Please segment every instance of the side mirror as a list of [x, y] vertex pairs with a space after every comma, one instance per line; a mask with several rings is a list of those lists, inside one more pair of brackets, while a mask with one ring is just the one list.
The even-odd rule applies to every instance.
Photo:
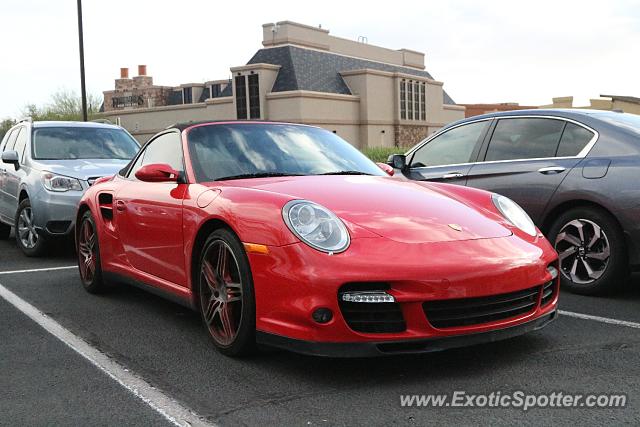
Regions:
[[145, 182], [177, 182], [181, 173], [173, 169], [170, 165], [161, 163], [149, 164], [142, 167], [135, 173], [136, 178]]
[[378, 162], [379, 163], [376, 163], [380, 168], [390, 176], [393, 176], [394, 174], [394, 168], [391, 166], [387, 164]]
[[403, 171], [407, 168], [406, 161], [406, 156], [401, 154], [391, 154], [388, 159], [387, 164], [395, 169], [399, 169], [399, 170]]
[[2, 162], [5, 163], [9, 164], [13, 164], [16, 170], [19, 168], [19, 156], [17, 151], [13, 150], [9, 150], [2, 153], [1, 158]]

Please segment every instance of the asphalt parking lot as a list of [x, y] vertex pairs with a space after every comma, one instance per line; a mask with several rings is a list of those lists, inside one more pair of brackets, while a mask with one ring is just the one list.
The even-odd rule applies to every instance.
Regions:
[[[640, 413], [640, 278], [635, 277], [626, 291], [608, 298], [591, 298], [562, 293], [560, 307], [566, 313], [546, 329], [508, 341], [425, 355], [370, 359], [322, 359], [278, 351], [263, 352], [248, 359], [236, 360], [219, 355], [210, 343], [197, 314], [175, 304], [133, 288], [121, 286], [102, 296], [88, 295], [80, 286], [72, 247], [64, 247], [44, 259], [25, 259], [12, 241], [0, 241], [0, 285], [52, 319], [72, 335], [116, 363], [179, 406], [197, 414], [203, 423], [226, 425], [340, 426], [344, 425], [507, 424], [639, 424]], [[145, 402], [137, 389], [124, 386], [4, 299], [0, 299], [0, 425], [175, 425], [154, 402]], [[518, 390], [534, 394], [561, 391], [565, 393], [619, 393], [628, 396], [625, 408], [536, 408], [526, 411], [510, 408], [401, 407], [399, 395], [451, 393], [458, 390], [470, 393], [512, 392]], [[576, 318], [571, 312], [616, 320]]]

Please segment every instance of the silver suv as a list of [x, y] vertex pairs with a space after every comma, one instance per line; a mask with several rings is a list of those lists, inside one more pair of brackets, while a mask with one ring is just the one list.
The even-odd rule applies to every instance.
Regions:
[[48, 243], [54, 236], [68, 236], [73, 230], [77, 205], [85, 190], [98, 178], [112, 175], [125, 166], [138, 150], [140, 144], [120, 126], [91, 122], [33, 122], [24, 119], [7, 132], [0, 144], [1, 159], [0, 168], [0, 239], [7, 239], [14, 226], [17, 244], [26, 256], [38, 256], [44, 253]]

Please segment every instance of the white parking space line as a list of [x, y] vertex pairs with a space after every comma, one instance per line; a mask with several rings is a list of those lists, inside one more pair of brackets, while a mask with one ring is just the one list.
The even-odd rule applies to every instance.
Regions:
[[49, 268], [31, 269], [20, 270], [4, 271], [0, 271], [0, 275], [17, 274], [23, 273], [40, 272], [52, 271], [72, 269], [78, 269], [77, 264], [72, 266], [53, 267]]
[[640, 329], [640, 323], [633, 322], [603, 317], [585, 314], [568, 311], [559, 310], [558, 313], [564, 316], [576, 318], [586, 320], [590, 320], [613, 325], [622, 326], [633, 328]]
[[183, 406], [177, 401], [151, 385], [142, 378], [119, 364], [97, 349], [91, 346], [81, 338], [75, 335], [48, 316], [0, 284], [0, 297], [7, 301], [77, 353], [86, 359], [100, 370], [154, 410], [175, 426], [213, 426], [193, 411]]

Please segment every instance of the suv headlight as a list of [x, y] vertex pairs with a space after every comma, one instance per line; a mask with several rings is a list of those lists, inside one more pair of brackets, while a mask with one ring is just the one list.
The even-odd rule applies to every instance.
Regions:
[[283, 217], [286, 224], [291, 231], [302, 241], [317, 250], [328, 253], [337, 253], [342, 252], [347, 249], [350, 243], [350, 236], [345, 226], [342, 222], [336, 215], [326, 208], [310, 201], [302, 200], [292, 200], [283, 207]]
[[496, 194], [492, 194], [492, 199], [495, 206], [506, 219], [515, 226], [526, 233], [534, 237], [538, 234], [535, 225], [527, 213], [516, 203], [510, 199], [504, 196]]
[[81, 184], [78, 179], [61, 175], [57, 175], [49, 172], [44, 172], [42, 175], [42, 181], [44, 186], [47, 190], [56, 192], [77, 191], [82, 191], [83, 189]]

